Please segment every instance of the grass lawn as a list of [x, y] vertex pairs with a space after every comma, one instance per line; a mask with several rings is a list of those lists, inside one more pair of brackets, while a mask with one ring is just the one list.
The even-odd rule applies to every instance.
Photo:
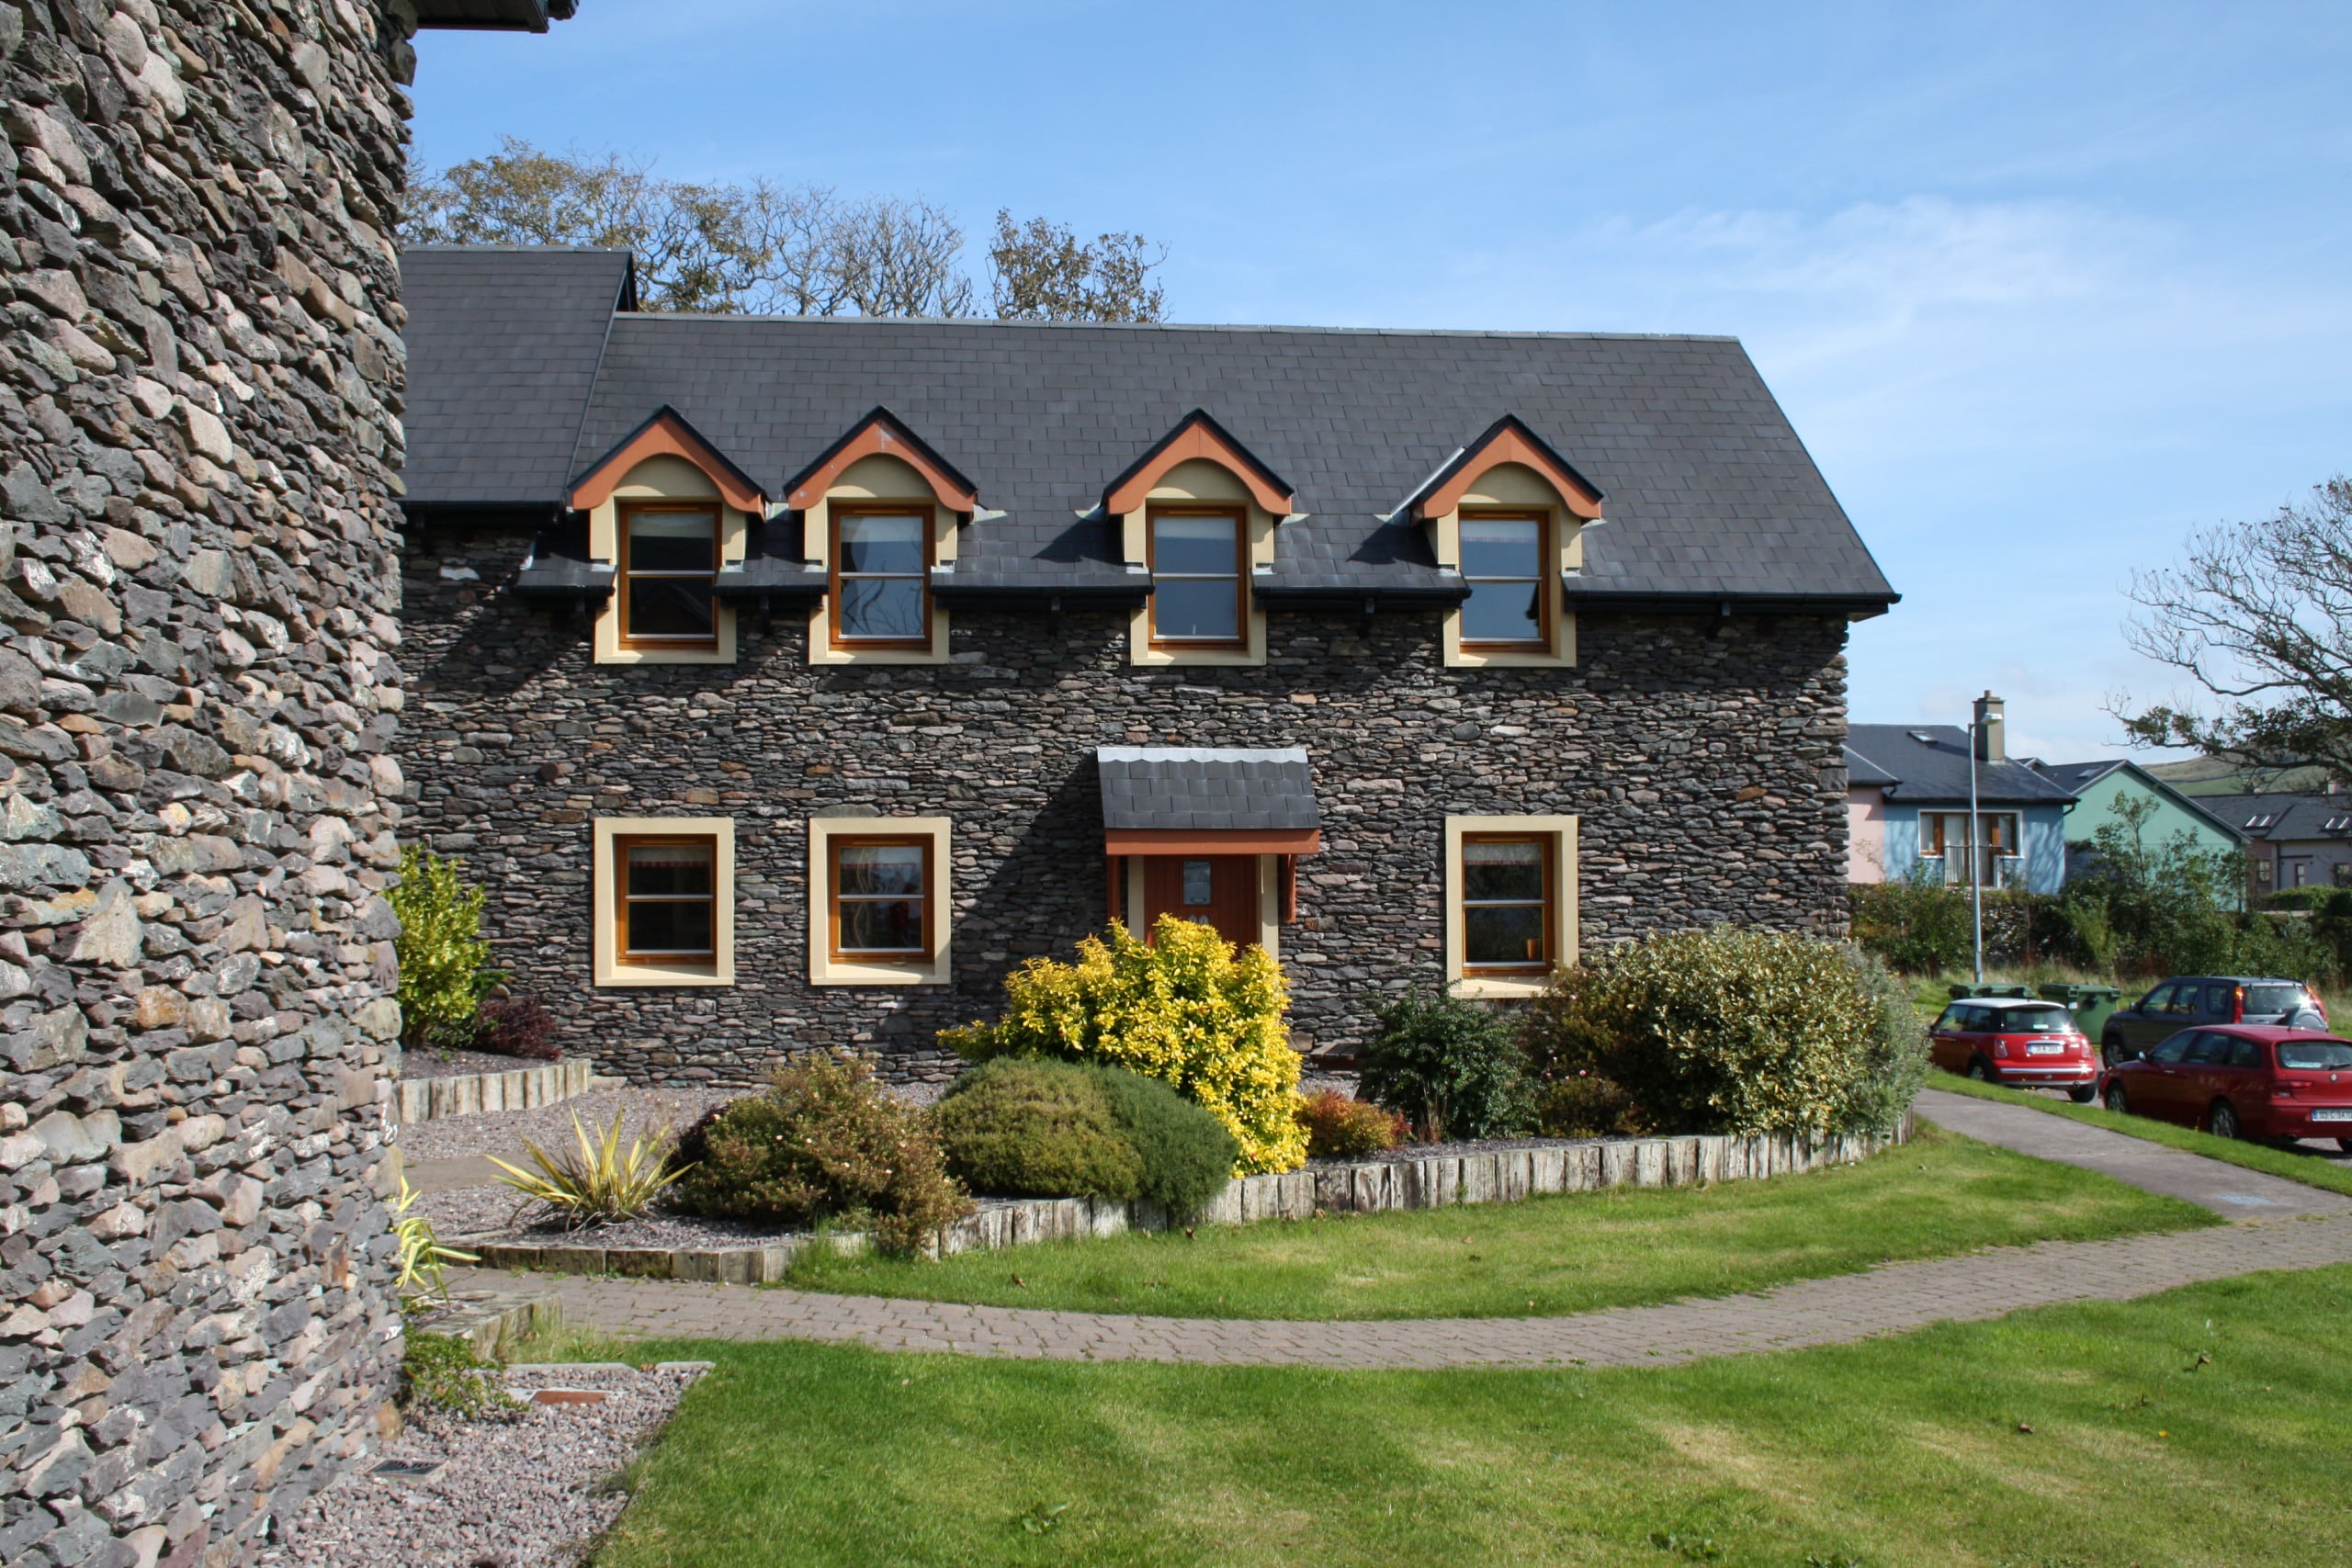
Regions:
[[1850, 1272], [1878, 1262], [2050, 1239], [2083, 1239], [2219, 1223], [2207, 1211], [2071, 1168], [2050, 1164], [1924, 1126], [1916, 1141], [1853, 1167], [1701, 1190], [1620, 1190], [1489, 1205], [1199, 1230], [964, 1254], [943, 1261], [813, 1257], [790, 1276], [794, 1288], [982, 1303], [1193, 1316], [1318, 1319], [1555, 1314], [1752, 1290], [1794, 1280]]
[[2119, 1115], [2099, 1106], [2083, 1105], [1937, 1072], [1930, 1075], [1930, 1088], [1974, 1098], [2018, 1104], [2248, 1168], [2352, 1196], [2352, 1168], [2308, 1151], [2275, 1148], [2262, 1144], [2223, 1139], [2180, 1125], [2130, 1114]]
[[790, 1344], [628, 1347], [628, 1356], [705, 1356], [718, 1362], [635, 1472], [635, 1499], [594, 1562], [600, 1568], [755, 1568], [807, 1564], [1257, 1568], [1282, 1565], [1669, 1564], [1695, 1561], [1779, 1568], [2172, 1568], [2341, 1562], [2352, 1523], [2342, 1420], [2352, 1404], [2352, 1361], [2341, 1350], [2352, 1307], [2352, 1268], [2194, 1286], [2135, 1303], [2070, 1305], [1845, 1347], [1633, 1371], [1369, 1372], [1024, 1362]]

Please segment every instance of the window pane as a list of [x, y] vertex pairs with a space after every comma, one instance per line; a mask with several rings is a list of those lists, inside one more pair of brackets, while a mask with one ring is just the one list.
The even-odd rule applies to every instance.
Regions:
[[924, 851], [921, 845], [844, 845], [840, 848], [837, 894], [844, 897], [922, 894]]
[[1465, 959], [1470, 966], [1540, 964], [1545, 959], [1544, 910], [1538, 906], [1473, 908], [1464, 910]]
[[871, 952], [922, 952], [922, 901], [914, 899], [868, 902], [848, 902], [839, 905], [839, 945], [842, 951]]
[[633, 897], [707, 896], [713, 892], [713, 850], [709, 844], [632, 845], [628, 850], [628, 894]]
[[924, 584], [917, 578], [845, 580], [841, 583], [841, 637], [919, 641], [924, 634]]
[[1461, 612], [1461, 637], [1470, 642], [1541, 641], [1540, 597], [1545, 586], [1542, 583], [1505, 582], [1475, 582]]
[[707, 513], [652, 513], [632, 514], [629, 521], [629, 565], [631, 571], [707, 571], [714, 570], [715, 514]]
[[1462, 571], [1468, 577], [1534, 577], [1543, 575], [1539, 552], [1541, 525], [1533, 520], [1464, 519], [1460, 525]]
[[713, 951], [713, 904], [707, 901], [684, 902], [631, 902], [628, 911], [628, 951], [633, 953], [702, 953]]
[[1153, 570], [1158, 573], [1211, 573], [1230, 576], [1239, 573], [1238, 530], [1233, 519], [1225, 517], [1162, 517], [1154, 519]]
[[915, 516], [876, 516], [851, 515], [840, 520], [842, 572], [920, 573], [925, 569], [924, 520]]
[[628, 586], [628, 637], [639, 637], [710, 638], [715, 635], [714, 598], [708, 579], [647, 579], [632, 577]]
[[1213, 863], [1207, 861], [1187, 861], [1182, 863], [1182, 896], [1186, 906], [1207, 906], [1213, 903]]
[[1470, 900], [1514, 899], [1541, 900], [1545, 897], [1543, 875], [1544, 851], [1542, 844], [1532, 841], [1471, 841], [1463, 844], [1464, 894]]
[[1232, 581], [1161, 581], [1153, 589], [1153, 625], [1156, 635], [1164, 637], [1234, 640], [1239, 637], [1238, 613], [1236, 586]]

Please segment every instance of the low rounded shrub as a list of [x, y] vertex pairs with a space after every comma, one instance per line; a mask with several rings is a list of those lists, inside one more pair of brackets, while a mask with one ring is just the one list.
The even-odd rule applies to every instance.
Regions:
[[1007, 1056], [1052, 1057], [1124, 1068], [1163, 1082], [1217, 1118], [1238, 1145], [1238, 1173], [1294, 1170], [1306, 1156], [1306, 1135], [1292, 1113], [1300, 1067], [1283, 1023], [1288, 994], [1280, 966], [1260, 947], [1229, 944], [1209, 926], [1162, 916], [1147, 944], [1115, 922], [1104, 936], [1083, 939], [1076, 964], [1035, 958], [1005, 978], [1006, 1006], [999, 1020], [943, 1030], [940, 1041], [974, 1063]]
[[1378, 1027], [1364, 1047], [1360, 1081], [1361, 1092], [1380, 1105], [1402, 1113], [1424, 1141], [1514, 1136], [1527, 1130], [1529, 1111], [1521, 1051], [1505, 1020], [1495, 1010], [1448, 993], [1430, 995], [1412, 990], [1378, 1009]]
[[885, 1251], [919, 1251], [947, 1225], [973, 1211], [969, 1200], [945, 1172], [939, 1138], [925, 1114], [884, 1094], [865, 1062], [845, 1055], [820, 1052], [777, 1070], [764, 1093], [738, 1100], [705, 1116], [681, 1139], [676, 1158], [692, 1165], [677, 1183], [675, 1204], [686, 1212], [709, 1216], [807, 1224], [835, 1221], [865, 1226]]
[[1328, 1089], [1316, 1095], [1301, 1099], [1295, 1114], [1307, 1132], [1309, 1158], [1349, 1158], [1396, 1148], [1410, 1131], [1403, 1115]]
[[475, 1049], [529, 1060], [556, 1061], [562, 1054], [556, 1041], [557, 1020], [535, 996], [485, 1001], [477, 1011], [478, 1030], [473, 1043]]
[[1890, 1132], [1924, 1081], [1925, 1035], [1903, 989], [1877, 963], [1845, 945], [1802, 935], [1720, 927], [1654, 936], [1592, 953], [1577, 967], [1562, 970], [1523, 1020], [1521, 1037], [1532, 1063], [1550, 1093], [1597, 1095], [1556, 1088], [1582, 1073], [1614, 1084], [1651, 1126], [1666, 1131], [1737, 1134]]
[[1047, 1059], [1011, 1058], [989, 1062], [964, 1075], [933, 1111], [950, 1171], [978, 1190], [1008, 1195], [1080, 1196], [1154, 1201], [1179, 1214], [1195, 1212], [1228, 1181], [1238, 1152], [1235, 1140], [1217, 1119], [1158, 1081], [1125, 1070]]
[[1587, 1071], [1541, 1084], [1534, 1092], [1535, 1128], [1544, 1136], [1570, 1138], [1635, 1136], [1649, 1131], [1646, 1120], [1630, 1095], [1611, 1080]]

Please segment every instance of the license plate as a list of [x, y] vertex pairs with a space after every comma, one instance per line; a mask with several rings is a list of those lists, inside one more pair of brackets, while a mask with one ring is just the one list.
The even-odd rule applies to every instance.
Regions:
[[2352, 1108], [2324, 1108], [2312, 1110], [2309, 1119], [2315, 1122], [2352, 1122]]
[[2063, 1054], [2064, 1049], [2062, 1044], [2053, 1043], [2028, 1043], [2026, 1048], [2028, 1056], [2055, 1056]]

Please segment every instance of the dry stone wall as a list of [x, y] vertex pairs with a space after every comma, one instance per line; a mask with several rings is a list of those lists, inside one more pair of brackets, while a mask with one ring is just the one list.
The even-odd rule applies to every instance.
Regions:
[[16, 1568], [241, 1562], [282, 1512], [372, 1439], [401, 1348], [389, 1277], [381, 1107], [398, 1026], [386, 882], [397, 863], [397, 511], [401, 317], [390, 227], [403, 170], [407, 30], [371, 0], [0, 0], [0, 1560]]
[[[956, 1070], [933, 1039], [941, 1025], [993, 1013], [1007, 970], [1102, 925], [1108, 901], [1093, 747], [1110, 744], [1307, 747], [1323, 815], [1325, 852], [1299, 861], [1299, 921], [1280, 933], [1300, 1047], [1340, 1050], [1363, 1038], [1379, 998], [1440, 975], [1442, 820], [1450, 814], [1578, 814], [1583, 937], [1589, 944], [1714, 921], [1837, 932], [1845, 922], [1844, 623], [1831, 618], [1585, 616], [1578, 669], [1563, 671], [1444, 669], [1435, 615], [1274, 613], [1265, 669], [1139, 670], [1127, 665], [1124, 615], [956, 608], [948, 667], [809, 667], [799, 625], [745, 620], [735, 667], [594, 666], [582, 617], [519, 602], [503, 591], [529, 542], [515, 531], [444, 529], [409, 558], [405, 601], [414, 700], [399, 739], [417, 836], [461, 855], [489, 891], [488, 925], [501, 962], [569, 1025], [565, 1047], [641, 1081], [747, 1083], [788, 1052], [837, 1044], [880, 1052], [891, 1076], [937, 1079]], [[736, 986], [725, 989], [592, 990], [590, 821], [598, 815], [730, 816], [737, 825]], [[819, 814], [949, 815], [953, 819], [953, 987], [813, 987], [806, 983], [807, 818]]]

